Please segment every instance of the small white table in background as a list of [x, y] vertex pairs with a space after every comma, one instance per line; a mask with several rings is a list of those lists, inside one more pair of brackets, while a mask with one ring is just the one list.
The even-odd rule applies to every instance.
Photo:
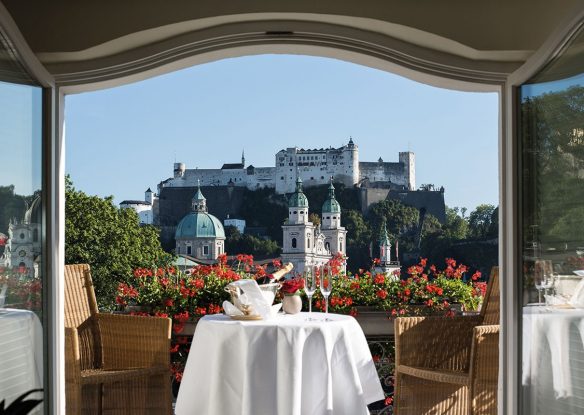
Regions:
[[175, 409], [177, 415], [350, 415], [368, 415], [367, 404], [384, 399], [384, 394], [364, 335], [357, 321], [349, 316], [328, 314], [329, 321], [325, 321], [324, 313], [312, 313], [313, 321], [307, 321], [308, 313], [300, 313], [295, 315], [280, 315], [270, 320], [248, 321], [236, 321], [224, 315], [206, 316], [198, 322], [189, 354]]
[[[43, 343], [41, 323], [36, 315], [32, 311], [12, 309], [0, 309], [0, 401], [6, 399], [6, 407], [19, 396], [33, 389], [42, 389], [43, 363], [42, 357]], [[41, 404], [34, 409], [33, 414], [42, 413], [43, 404]], [[28, 398], [42, 399], [42, 394], [28, 395]]]

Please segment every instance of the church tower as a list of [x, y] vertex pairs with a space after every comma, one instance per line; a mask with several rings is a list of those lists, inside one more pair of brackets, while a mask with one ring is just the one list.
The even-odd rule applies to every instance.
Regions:
[[346, 229], [341, 226], [341, 208], [335, 196], [335, 190], [332, 178], [331, 179], [328, 191], [328, 197], [323, 204], [322, 209], [322, 232], [325, 236], [325, 247], [333, 256], [339, 253], [346, 255]]
[[386, 225], [384, 220], [383, 225], [383, 231], [381, 237], [379, 241], [380, 255], [380, 263], [374, 267], [374, 274], [384, 274], [393, 278], [398, 279], [400, 278], [394, 275], [394, 271], [401, 269], [396, 257], [396, 261], [391, 261], [391, 243], [387, 231]]
[[297, 176], [296, 185], [296, 190], [290, 197], [288, 201], [288, 206], [289, 212], [287, 221], [283, 226], [283, 239], [282, 262], [290, 262], [294, 265], [293, 272], [297, 273], [301, 273], [307, 265], [311, 265], [310, 257], [314, 249], [314, 235], [315, 227], [308, 219], [308, 200], [303, 192], [301, 179]]

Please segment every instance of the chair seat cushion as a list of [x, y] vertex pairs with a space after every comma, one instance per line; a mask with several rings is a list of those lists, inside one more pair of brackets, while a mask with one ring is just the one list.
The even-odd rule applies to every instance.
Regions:
[[170, 376], [170, 371], [168, 367], [164, 366], [153, 366], [155, 367], [141, 368], [137, 368], [114, 370], [90, 369], [81, 371], [81, 384], [97, 384], [131, 380], [136, 380], [137, 378], [147, 376], [162, 375], [166, 373]]
[[431, 369], [415, 367], [404, 365], [399, 365], [396, 369], [397, 372], [411, 376], [437, 382], [456, 384], [470, 386], [470, 374], [464, 372], [440, 369]]

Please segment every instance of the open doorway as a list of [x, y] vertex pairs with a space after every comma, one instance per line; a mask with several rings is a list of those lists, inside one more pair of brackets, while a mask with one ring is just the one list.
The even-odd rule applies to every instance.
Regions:
[[[72, 181], [67, 194], [78, 195], [79, 191], [100, 197], [115, 196], [106, 203], [134, 209], [144, 229], [156, 228], [162, 250], [177, 256], [185, 268], [213, 262], [222, 252], [216, 241], [224, 240], [224, 252], [237, 258], [237, 254], [254, 255], [254, 267], [281, 259], [283, 253], [302, 248], [297, 237], [282, 230], [288, 215], [286, 203], [300, 177], [313, 224], [336, 220], [322, 210], [327, 198], [331, 176], [344, 235], [336, 234], [338, 246], [348, 258], [346, 268], [351, 275], [400, 270], [404, 282], [412, 277], [412, 266], [422, 267], [427, 274], [453, 271], [463, 283], [457, 298], [445, 294], [406, 301], [382, 297], [387, 290], [380, 286], [373, 292], [376, 302], [364, 303], [366, 296], [351, 291], [337, 295], [331, 311], [358, 314], [361, 306], [377, 307], [391, 317], [419, 312], [408, 304], [414, 302], [440, 314], [476, 311], [491, 268], [498, 264], [498, 94], [458, 92], [423, 85], [382, 71], [331, 59], [304, 56], [258, 55], [201, 65], [139, 83], [102, 91], [66, 96], [67, 171]], [[117, 309], [118, 283], [127, 283], [132, 270], [152, 260], [126, 254], [130, 264], [103, 263], [93, 267], [101, 307]], [[178, 241], [177, 228], [191, 209], [198, 186], [205, 198], [205, 210], [223, 225], [223, 239]], [[388, 412], [392, 398], [393, 356], [375, 340], [373, 355], [385, 377], [387, 400], [376, 409]], [[66, 236], [66, 262], [81, 262], [84, 258], [72, 247], [80, 242]], [[67, 223], [67, 230], [80, 226], [89, 217], [76, 207], [77, 222]], [[100, 237], [93, 246], [96, 251], [112, 248], [108, 238]], [[317, 243], [314, 236], [303, 245], [308, 250]], [[89, 228], [104, 230], [103, 222], [96, 221]], [[325, 241], [325, 250], [331, 251], [331, 241]], [[111, 269], [121, 270], [113, 280]], [[387, 246], [379, 242], [387, 235]]]

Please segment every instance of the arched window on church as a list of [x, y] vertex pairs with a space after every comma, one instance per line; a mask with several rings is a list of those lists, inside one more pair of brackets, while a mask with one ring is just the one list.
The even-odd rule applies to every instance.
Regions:
[[325, 245], [326, 250], [329, 250], [330, 252], [330, 243], [328, 242], [326, 242]]
[[34, 229], [33, 232], [33, 242], [38, 242], [39, 238], [39, 233], [38, 229]]
[[296, 238], [292, 238], [291, 245], [292, 243], [292, 248], [296, 248], [297, 246], [297, 240]]

